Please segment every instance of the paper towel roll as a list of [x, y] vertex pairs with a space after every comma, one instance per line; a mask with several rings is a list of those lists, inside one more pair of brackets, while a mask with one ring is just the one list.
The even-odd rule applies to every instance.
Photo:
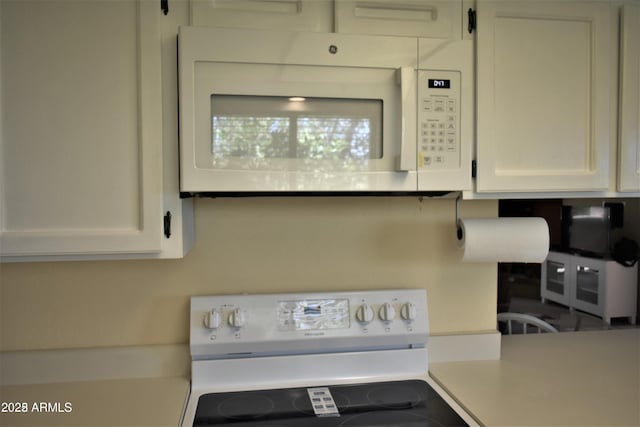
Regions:
[[543, 218], [477, 218], [473, 219], [460, 219], [458, 225], [458, 244], [464, 251], [462, 260], [468, 262], [524, 262], [541, 263], [546, 259], [549, 249], [549, 231], [547, 223]]

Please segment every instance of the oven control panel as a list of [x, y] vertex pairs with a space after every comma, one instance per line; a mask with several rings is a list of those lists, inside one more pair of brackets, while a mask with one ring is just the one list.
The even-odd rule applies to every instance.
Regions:
[[199, 296], [191, 298], [190, 338], [191, 354], [194, 359], [225, 357], [241, 357], [251, 355], [301, 354], [332, 351], [354, 351], [372, 348], [407, 348], [425, 346], [428, 334], [428, 320], [426, 291], [413, 289], [320, 293]]

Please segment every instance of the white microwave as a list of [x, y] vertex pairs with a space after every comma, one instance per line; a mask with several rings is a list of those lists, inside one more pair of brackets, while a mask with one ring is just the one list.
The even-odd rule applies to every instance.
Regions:
[[[463, 128], [472, 125], [472, 64], [471, 40], [450, 41], [400, 37], [198, 27], [181, 27], [179, 34], [180, 189], [182, 193], [220, 195], [238, 193], [413, 193], [422, 191], [471, 189], [470, 163], [471, 131]], [[425, 69], [433, 63], [437, 68]]]

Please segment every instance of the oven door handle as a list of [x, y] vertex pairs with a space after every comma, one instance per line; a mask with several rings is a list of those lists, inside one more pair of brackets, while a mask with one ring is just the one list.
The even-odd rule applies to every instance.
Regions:
[[416, 77], [416, 70], [411, 67], [404, 67], [397, 69], [396, 77], [397, 82], [400, 87], [400, 111], [399, 128], [400, 150], [396, 167], [397, 171], [415, 171], [417, 168], [416, 122], [417, 110]]

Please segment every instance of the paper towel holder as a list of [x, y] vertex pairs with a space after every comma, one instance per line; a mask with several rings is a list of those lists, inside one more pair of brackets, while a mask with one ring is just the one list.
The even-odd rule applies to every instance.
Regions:
[[460, 217], [459, 213], [460, 207], [461, 194], [459, 194], [456, 199], [455, 208], [455, 218], [457, 230], [457, 238], [458, 240], [462, 240], [464, 236], [464, 233], [460, 224]]

